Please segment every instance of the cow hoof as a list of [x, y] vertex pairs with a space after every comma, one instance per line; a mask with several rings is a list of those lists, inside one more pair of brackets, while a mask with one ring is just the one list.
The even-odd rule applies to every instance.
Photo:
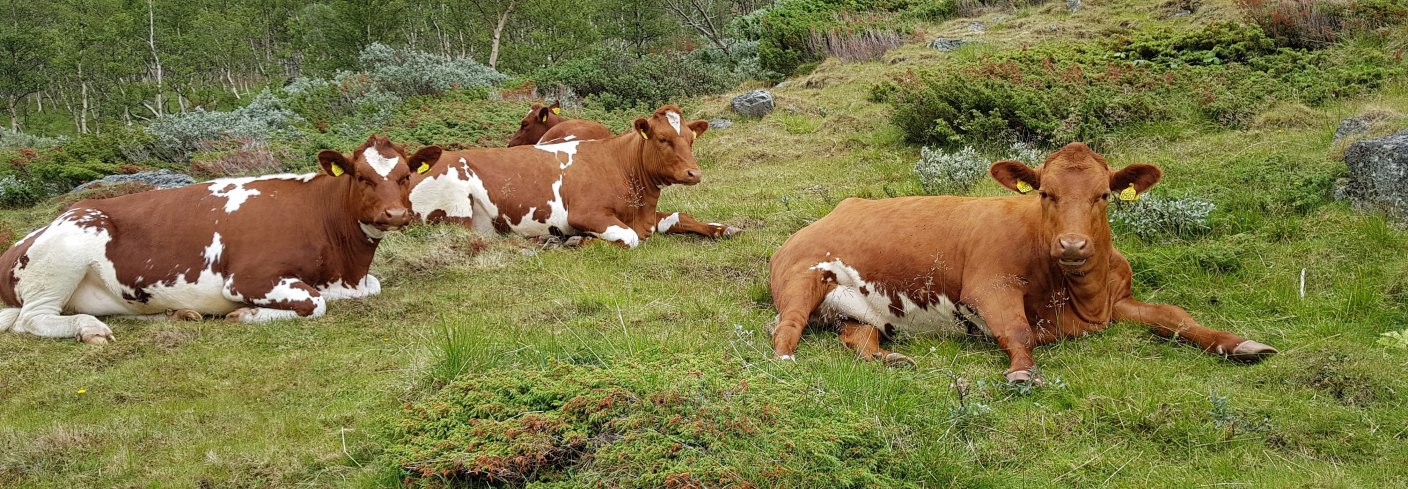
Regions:
[[200, 321], [203, 317], [200, 312], [190, 309], [177, 309], [172, 311], [169, 311], [167, 315], [170, 320], [175, 321]]
[[1236, 346], [1233, 352], [1227, 357], [1231, 360], [1248, 363], [1256, 363], [1266, 359], [1279, 352], [1274, 347], [1251, 340], [1246, 340]]
[[226, 321], [232, 323], [238, 323], [243, 322], [246, 316], [252, 316], [254, 313], [254, 309], [245, 307], [238, 309], [229, 313], [225, 316]]
[[1006, 373], [1006, 377], [1009, 383], [1018, 384], [1029, 384], [1035, 386], [1040, 386], [1045, 383], [1039, 379], [1033, 376], [1030, 370], [1021, 370], [1017, 371]]
[[719, 237], [724, 238], [730, 238], [742, 232], [742, 229], [734, 226], [728, 226], [719, 231]]
[[81, 327], [78, 333], [78, 339], [82, 342], [88, 344], [101, 345], [116, 340], [110, 328], [102, 324], [90, 325]]
[[788, 361], [795, 362], [796, 360], [794, 356], [795, 355], [778, 355], [777, 359], [781, 361]]
[[584, 242], [583, 236], [572, 236], [565, 239], [562, 243], [562, 247], [580, 247]]
[[916, 367], [916, 362], [911, 357], [898, 353], [892, 352], [885, 355], [883, 359], [885, 366], [892, 368], [911, 368]]

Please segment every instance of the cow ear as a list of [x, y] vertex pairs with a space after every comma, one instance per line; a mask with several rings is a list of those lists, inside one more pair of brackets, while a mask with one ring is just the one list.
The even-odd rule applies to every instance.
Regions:
[[538, 122], [546, 122], [551, 114], [553, 114], [553, 109], [549, 107], [543, 107], [538, 110]]
[[704, 120], [696, 120], [688, 124], [689, 129], [694, 133], [695, 137], [701, 136], [705, 132], [709, 129], [709, 122]]
[[434, 167], [439, 160], [443, 150], [438, 146], [433, 145], [422, 148], [412, 155], [407, 161], [409, 166], [413, 172], [420, 174], [426, 174]]
[[561, 114], [560, 100], [554, 102], [550, 108], [550, 111], [554, 114]]
[[336, 177], [341, 176], [346, 173], [351, 173], [355, 167], [342, 153], [332, 150], [323, 150], [318, 155], [318, 161], [325, 173]]
[[1013, 160], [1004, 160], [992, 164], [990, 168], [990, 175], [1001, 184], [1011, 190], [1024, 194], [1040, 187], [1040, 176], [1032, 169], [1021, 162]]
[[633, 123], [635, 131], [645, 139], [650, 139], [652, 132], [648, 120], [643, 118], [638, 118]]
[[1137, 196], [1151, 188], [1161, 179], [1162, 171], [1158, 167], [1147, 164], [1133, 164], [1113, 173], [1110, 178], [1110, 187], [1111, 191], [1119, 194], [1121, 200], [1137, 200]]

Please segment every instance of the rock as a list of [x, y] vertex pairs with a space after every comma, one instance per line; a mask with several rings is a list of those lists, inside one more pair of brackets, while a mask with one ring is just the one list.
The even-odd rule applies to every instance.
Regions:
[[1342, 192], [1335, 192], [1350, 199], [1357, 208], [1384, 209], [1390, 218], [1403, 222], [1408, 222], [1408, 187], [1403, 183], [1408, 181], [1408, 130], [1401, 130], [1394, 134], [1380, 138], [1361, 140], [1350, 145], [1345, 153], [1345, 162], [1350, 172], [1349, 181]]
[[771, 92], [764, 90], [754, 90], [734, 98], [731, 104], [734, 111], [745, 116], [752, 117], [763, 117], [772, 111], [775, 106], [774, 98]]
[[964, 39], [948, 38], [938, 38], [929, 43], [930, 47], [943, 52], [951, 52], [970, 42]]
[[1367, 117], [1360, 116], [1345, 119], [1340, 122], [1333, 136], [1333, 140], [1337, 142], [1346, 137], [1367, 132], [1371, 129], [1371, 121]]
[[712, 129], [725, 129], [731, 127], [732, 121], [728, 119], [713, 119], [709, 121], [709, 127]]
[[155, 171], [126, 174], [112, 175], [82, 184], [75, 188], [73, 192], [82, 191], [96, 185], [107, 185], [130, 182], [146, 183], [161, 189], [179, 187], [195, 183], [195, 179], [189, 175], [165, 169]]
[[968, 28], [973, 31], [982, 32], [986, 30], [986, 25], [982, 22], [976, 22], [976, 21], [969, 24]]
[[1074, 13], [1080, 10], [1082, 6], [1081, 0], [1066, 0], [1067, 12]]

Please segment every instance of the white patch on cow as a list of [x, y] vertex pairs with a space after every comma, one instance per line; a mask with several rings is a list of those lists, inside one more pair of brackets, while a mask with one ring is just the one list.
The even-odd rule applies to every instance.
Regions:
[[679, 223], [679, 213], [675, 212], [664, 218], [659, 221], [656, 227], [656, 232], [665, 233]]
[[667, 111], [665, 114], [670, 126], [674, 129], [677, 134], [682, 134], [681, 123], [681, 115], [677, 112], [671, 111]]
[[[886, 324], [892, 325], [894, 334], [933, 335], [962, 335], [968, 330], [956, 314], [958, 308], [953, 301], [939, 293], [927, 307], [921, 307], [904, 293], [890, 291], [878, 284], [864, 280], [859, 271], [846, 265], [839, 258], [816, 264], [810, 269], [834, 273], [836, 287], [826, 295], [819, 309], [824, 314], [839, 315], [883, 329]], [[902, 315], [898, 315], [891, 309], [892, 297], [899, 299]], [[989, 334], [985, 323], [979, 327]], [[974, 313], [970, 318], [979, 319]], [[861, 292], [862, 287], [866, 289], [866, 293]]]
[[364, 158], [377, 174], [381, 176], [385, 181], [389, 175], [399, 162], [399, 157], [388, 158], [384, 156], [374, 146], [366, 149], [363, 153]]
[[374, 276], [368, 274], [355, 286], [350, 286], [344, 281], [340, 281], [317, 288], [322, 296], [326, 301], [362, 298], [372, 296], [379, 294], [381, 290], [381, 286], [378, 279]]
[[[214, 264], [217, 263], [223, 251], [224, 247], [222, 243], [221, 236], [218, 232], [214, 232], [211, 244], [206, 247], [203, 253], [207, 270]], [[140, 282], [142, 278], [138, 277], [138, 281]]]
[[[295, 278], [287, 277], [282, 279], [268, 292], [261, 298], [254, 298], [248, 302], [254, 304], [264, 306], [280, 303], [292, 304], [303, 302], [312, 302], [315, 308], [308, 317], [320, 317], [326, 313], [326, 301], [322, 296], [314, 297], [308, 290], [293, 286], [301, 281]], [[243, 315], [240, 322], [253, 323], [261, 323], [275, 320], [295, 318], [299, 316], [297, 312], [292, 310], [259, 307], [253, 309], [253, 313]]]
[[779, 360], [788, 361], [796, 361], [795, 356], [793, 355], [782, 355], [778, 357]]
[[639, 245], [640, 239], [637, 233], [631, 229], [615, 225], [610, 225], [604, 232], [598, 233], [591, 233], [601, 239], [617, 242], [624, 244], [629, 248], [633, 248]]
[[570, 134], [562, 138], [564, 142], [572, 141], [576, 139], [575, 135]]
[[423, 218], [427, 217], [436, 210], [443, 210], [447, 218], [473, 218], [473, 206], [471, 200], [471, 186], [467, 168], [452, 165], [445, 174], [422, 180], [410, 191], [411, 210]]
[[383, 238], [386, 232], [366, 223], [360, 222], [359, 220], [359, 226], [366, 236], [371, 240], [378, 240]]
[[537, 149], [550, 152], [557, 154], [566, 154], [566, 159], [564, 162], [559, 156], [558, 159], [560, 170], [565, 170], [573, 164], [573, 159], [577, 151], [577, 147], [582, 141], [566, 141], [554, 143], [533, 145]]
[[276, 174], [254, 177], [216, 179], [208, 182], [208, 188], [212, 195], [227, 199], [224, 208], [225, 212], [232, 213], [236, 211], [248, 200], [253, 197], [261, 194], [260, 190], [246, 187], [251, 183], [260, 181], [281, 180], [292, 180], [306, 183], [312, 180], [317, 174], [310, 173], [306, 174]]

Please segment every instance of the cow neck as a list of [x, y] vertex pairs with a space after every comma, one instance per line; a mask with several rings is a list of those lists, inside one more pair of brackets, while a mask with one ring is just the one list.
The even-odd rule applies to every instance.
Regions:
[[604, 141], [608, 154], [631, 155], [627, 157], [614, 159], [616, 165], [628, 183], [626, 191], [628, 197], [639, 197], [641, 202], [645, 203], [647, 209], [654, 209], [663, 187], [670, 184], [657, 174], [648, 170], [645, 161], [645, 154], [649, 140], [639, 137], [638, 133], [631, 132]]
[[311, 187], [308, 195], [325, 197], [323, 201], [330, 204], [335, 203], [339, 212], [327, 213], [323, 221], [325, 233], [333, 249], [346, 250], [345, 256], [351, 259], [353, 270], [359, 269], [364, 270], [368, 267], [380, 240], [371, 240], [362, 229], [356, 217], [358, 210], [352, 188], [356, 180], [351, 177], [335, 177], [324, 175], [318, 175], [306, 184]]

